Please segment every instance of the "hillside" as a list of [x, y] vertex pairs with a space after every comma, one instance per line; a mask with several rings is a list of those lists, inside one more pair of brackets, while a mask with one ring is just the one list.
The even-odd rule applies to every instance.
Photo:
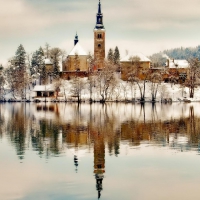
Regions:
[[191, 47], [183, 48], [183, 47], [171, 49], [162, 51], [163, 52], [157, 53], [156, 53], [149, 57], [154, 57], [154, 55], [159, 54], [165, 54], [171, 58], [176, 59], [186, 59], [186, 60], [192, 57], [195, 57], [199, 59], [200, 61], [200, 45], [196, 47]]

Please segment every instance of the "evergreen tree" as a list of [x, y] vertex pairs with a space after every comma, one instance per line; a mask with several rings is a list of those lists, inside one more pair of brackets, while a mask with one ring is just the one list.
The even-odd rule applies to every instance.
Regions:
[[113, 57], [113, 61], [115, 65], [119, 65], [120, 63], [120, 55], [118, 47], [116, 45]]
[[20, 94], [21, 98], [26, 98], [26, 87], [29, 82], [28, 77], [28, 75], [26, 67], [26, 53], [24, 48], [23, 45], [20, 44], [20, 45], [17, 50], [15, 54], [14, 63], [14, 67], [15, 75], [17, 79], [16, 80], [16, 85], [15, 85], [19, 96]]
[[112, 51], [111, 47], [108, 52], [107, 59], [110, 63], [113, 63], [114, 59], [113, 49]]
[[42, 47], [40, 47], [37, 52], [37, 57], [38, 71], [42, 80], [45, 81], [47, 77], [47, 75], [45, 63], [44, 51], [43, 51]]
[[43, 82], [46, 78], [46, 73], [47, 75], [46, 71], [45, 62], [44, 52], [41, 46], [37, 51], [33, 53], [31, 64], [31, 68], [30, 70], [32, 75], [35, 75], [36, 78], [39, 73], [40, 79], [40, 83], [41, 85], [41, 80], [43, 80]]
[[15, 65], [19, 67], [20, 70], [25, 70], [26, 66], [26, 53], [24, 48], [23, 45], [20, 44], [20, 45], [17, 50], [15, 56]]
[[53, 65], [53, 77], [58, 77], [59, 75], [59, 70], [60, 72], [59, 68], [60, 70], [59, 62], [61, 58], [62, 53], [61, 49], [57, 48], [52, 48], [54, 49], [51, 49], [50, 53], [51, 61]]

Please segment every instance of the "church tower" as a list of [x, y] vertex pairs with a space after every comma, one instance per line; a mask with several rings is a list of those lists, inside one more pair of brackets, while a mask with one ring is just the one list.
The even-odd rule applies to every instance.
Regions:
[[103, 15], [101, 11], [101, 4], [100, 0], [99, 1], [98, 8], [98, 12], [96, 16], [96, 25], [94, 29], [94, 58], [97, 64], [97, 68], [100, 69], [104, 68], [103, 67], [103, 64], [105, 56], [105, 29], [103, 23]]

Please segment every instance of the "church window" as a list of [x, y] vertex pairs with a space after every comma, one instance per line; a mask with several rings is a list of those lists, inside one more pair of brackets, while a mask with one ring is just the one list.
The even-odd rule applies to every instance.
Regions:
[[97, 36], [99, 39], [103, 37], [101, 36], [103, 35], [99, 34]]
[[101, 44], [98, 44], [98, 47], [101, 48]]

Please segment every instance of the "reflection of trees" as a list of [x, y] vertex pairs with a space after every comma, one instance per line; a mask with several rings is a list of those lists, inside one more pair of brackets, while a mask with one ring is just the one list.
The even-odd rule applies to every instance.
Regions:
[[20, 107], [17, 111], [13, 106], [12, 108], [11, 115], [7, 123], [7, 133], [9, 134], [12, 144], [15, 146], [19, 159], [23, 159], [24, 157], [26, 146], [26, 133], [28, 124], [28, 120], [26, 120], [25, 112], [25, 108], [23, 104], [22, 103]]
[[[31, 144], [32, 150], [37, 152], [39, 156], [51, 157], [52, 156], [59, 156], [62, 152], [65, 145], [69, 148], [74, 148], [77, 150], [80, 148], [91, 148], [98, 140], [95, 134], [99, 133], [103, 138], [104, 148], [108, 148], [109, 155], [115, 154], [117, 156], [120, 152], [120, 142], [122, 141], [128, 142], [130, 146], [137, 146], [144, 142], [151, 142], [151, 144], [161, 146], [169, 146], [170, 148], [185, 149], [190, 149], [197, 146], [199, 142], [200, 119], [194, 115], [194, 106], [190, 106], [188, 118], [181, 115], [178, 119], [171, 118], [163, 120], [159, 117], [156, 105], [153, 105], [151, 109], [147, 112], [146, 105], [139, 107], [139, 117], [132, 113], [125, 121], [118, 121], [120, 116], [116, 115], [111, 104], [98, 105], [95, 110], [92, 104], [90, 105], [87, 119], [82, 107], [82, 105], [72, 104], [71, 120], [63, 122], [61, 112], [58, 105], [54, 106], [54, 110], [50, 107], [50, 112], [43, 109], [36, 110], [40, 113], [46, 114], [39, 120], [28, 112], [30, 108], [24, 104], [20, 104], [18, 107], [10, 106], [12, 108], [6, 124], [6, 131], [12, 143], [15, 147], [18, 155], [22, 160], [29, 143]], [[2, 113], [0, 113], [0, 121], [1, 125], [0, 134], [2, 131], [4, 122]], [[48, 118], [49, 113], [55, 113], [54, 118]], [[180, 141], [184, 139], [184, 143]]]
[[2, 111], [3, 107], [1, 103], [0, 106], [0, 138], [4, 137], [3, 136], [3, 132], [5, 132], [5, 125], [4, 127], [5, 123], [5, 117], [3, 116], [3, 112]]
[[52, 120], [47, 120], [43, 119], [38, 122], [39, 130], [32, 133], [31, 138], [31, 139], [33, 150], [38, 151], [38, 152], [41, 157], [44, 153], [47, 158], [51, 155], [55, 156], [60, 154], [60, 152], [62, 149], [62, 141], [59, 140], [59, 135], [60, 137], [59, 130], [59, 124], [56, 123], [51, 121]]

